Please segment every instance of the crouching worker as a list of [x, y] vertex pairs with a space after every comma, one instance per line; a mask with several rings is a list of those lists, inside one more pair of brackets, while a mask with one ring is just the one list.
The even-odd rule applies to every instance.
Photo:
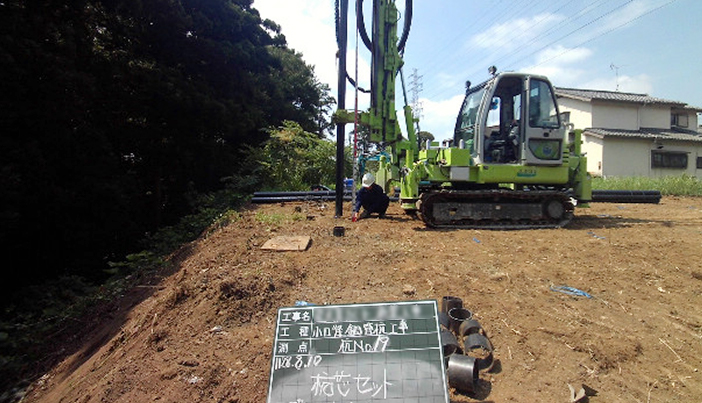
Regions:
[[[356, 196], [356, 202], [353, 211], [352, 221], [356, 221], [358, 219], [368, 218], [372, 213], [377, 213], [380, 218], [384, 218], [387, 209], [389, 205], [389, 198], [381, 187], [375, 183], [375, 177], [370, 173], [366, 173], [362, 179], [362, 187], [358, 192]], [[363, 207], [363, 211], [359, 214], [360, 207]]]

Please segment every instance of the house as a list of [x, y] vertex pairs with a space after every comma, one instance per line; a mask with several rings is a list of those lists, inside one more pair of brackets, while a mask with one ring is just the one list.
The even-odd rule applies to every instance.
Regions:
[[644, 94], [565, 88], [555, 88], [563, 121], [573, 124], [575, 129], [583, 129], [583, 141], [582, 150], [586, 153], [588, 161], [587, 171], [596, 176], [644, 176], [655, 177], [688, 174], [702, 179], [702, 136], [698, 131], [698, 114], [702, 109], [689, 106], [685, 103], [657, 98]]

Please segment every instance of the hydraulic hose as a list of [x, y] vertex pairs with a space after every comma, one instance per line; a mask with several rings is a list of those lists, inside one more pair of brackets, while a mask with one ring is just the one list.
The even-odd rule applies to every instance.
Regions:
[[335, 33], [337, 45], [338, 47], [340, 44], [340, 37], [339, 33], [340, 25], [340, 18], [339, 14], [340, 10], [340, 5], [339, 0], [335, 0]]
[[363, 0], [356, 0], [356, 6], [357, 26], [362, 40], [364, 44], [368, 50], [372, 50], [371, 40], [368, 35], [365, 24], [363, 13]]
[[[401, 54], [404, 49], [410, 32], [412, 16], [413, 4], [413, 0], [405, 0], [405, 11], [403, 31], [398, 44], [398, 50]], [[365, 24], [363, 13], [363, 0], [356, 0], [356, 5], [357, 25], [363, 42], [367, 49], [372, 51], [372, 45], [370, 37], [368, 35]]]
[[412, 0], [406, 0], [404, 20], [404, 25], [402, 34], [398, 44], [398, 50], [400, 54], [402, 54], [410, 31], [412, 16], [412, 11], [413, 7]]

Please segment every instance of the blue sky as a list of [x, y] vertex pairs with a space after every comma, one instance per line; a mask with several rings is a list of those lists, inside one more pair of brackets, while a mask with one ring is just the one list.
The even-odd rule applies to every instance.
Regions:
[[[501, 71], [522, 71], [547, 75], [555, 86], [642, 93], [661, 98], [684, 102], [702, 108], [702, 58], [699, 53], [702, 42], [702, 0], [414, 0], [412, 27], [404, 54], [406, 82], [415, 69], [421, 78], [422, 90], [418, 95], [422, 105], [421, 129], [431, 131], [439, 140], [451, 137], [456, 115], [464, 92], [465, 80], [478, 84], [488, 77], [487, 67], [494, 65]], [[263, 16], [280, 24], [290, 47], [301, 53], [307, 63], [314, 66], [318, 78], [331, 86], [336, 97], [336, 46], [334, 30], [334, 0], [255, 0], [253, 5]], [[354, 0], [350, 0], [348, 69], [350, 76], [355, 76], [355, 45]], [[369, 54], [362, 43], [359, 50], [359, 83], [369, 88]], [[347, 107], [353, 108], [353, 91], [349, 85]], [[397, 6], [403, 12], [405, 0], [397, 0]], [[361, 96], [360, 105], [363, 109], [369, 103]], [[366, 15], [373, 0], [365, 0]], [[370, 15], [365, 24], [370, 27]]]

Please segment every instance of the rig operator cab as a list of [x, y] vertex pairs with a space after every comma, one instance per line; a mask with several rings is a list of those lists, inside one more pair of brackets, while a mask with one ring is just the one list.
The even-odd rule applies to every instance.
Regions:
[[548, 80], [544, 77], [510, 73], [504, 73], [472, 88], [467, 84], [466, 96], [457, 119], [453, 144], [465, 144], [471, 151], [475, 164], [562, 165], [562, 150], [566, 129], [561, 125], [554, 93]]

